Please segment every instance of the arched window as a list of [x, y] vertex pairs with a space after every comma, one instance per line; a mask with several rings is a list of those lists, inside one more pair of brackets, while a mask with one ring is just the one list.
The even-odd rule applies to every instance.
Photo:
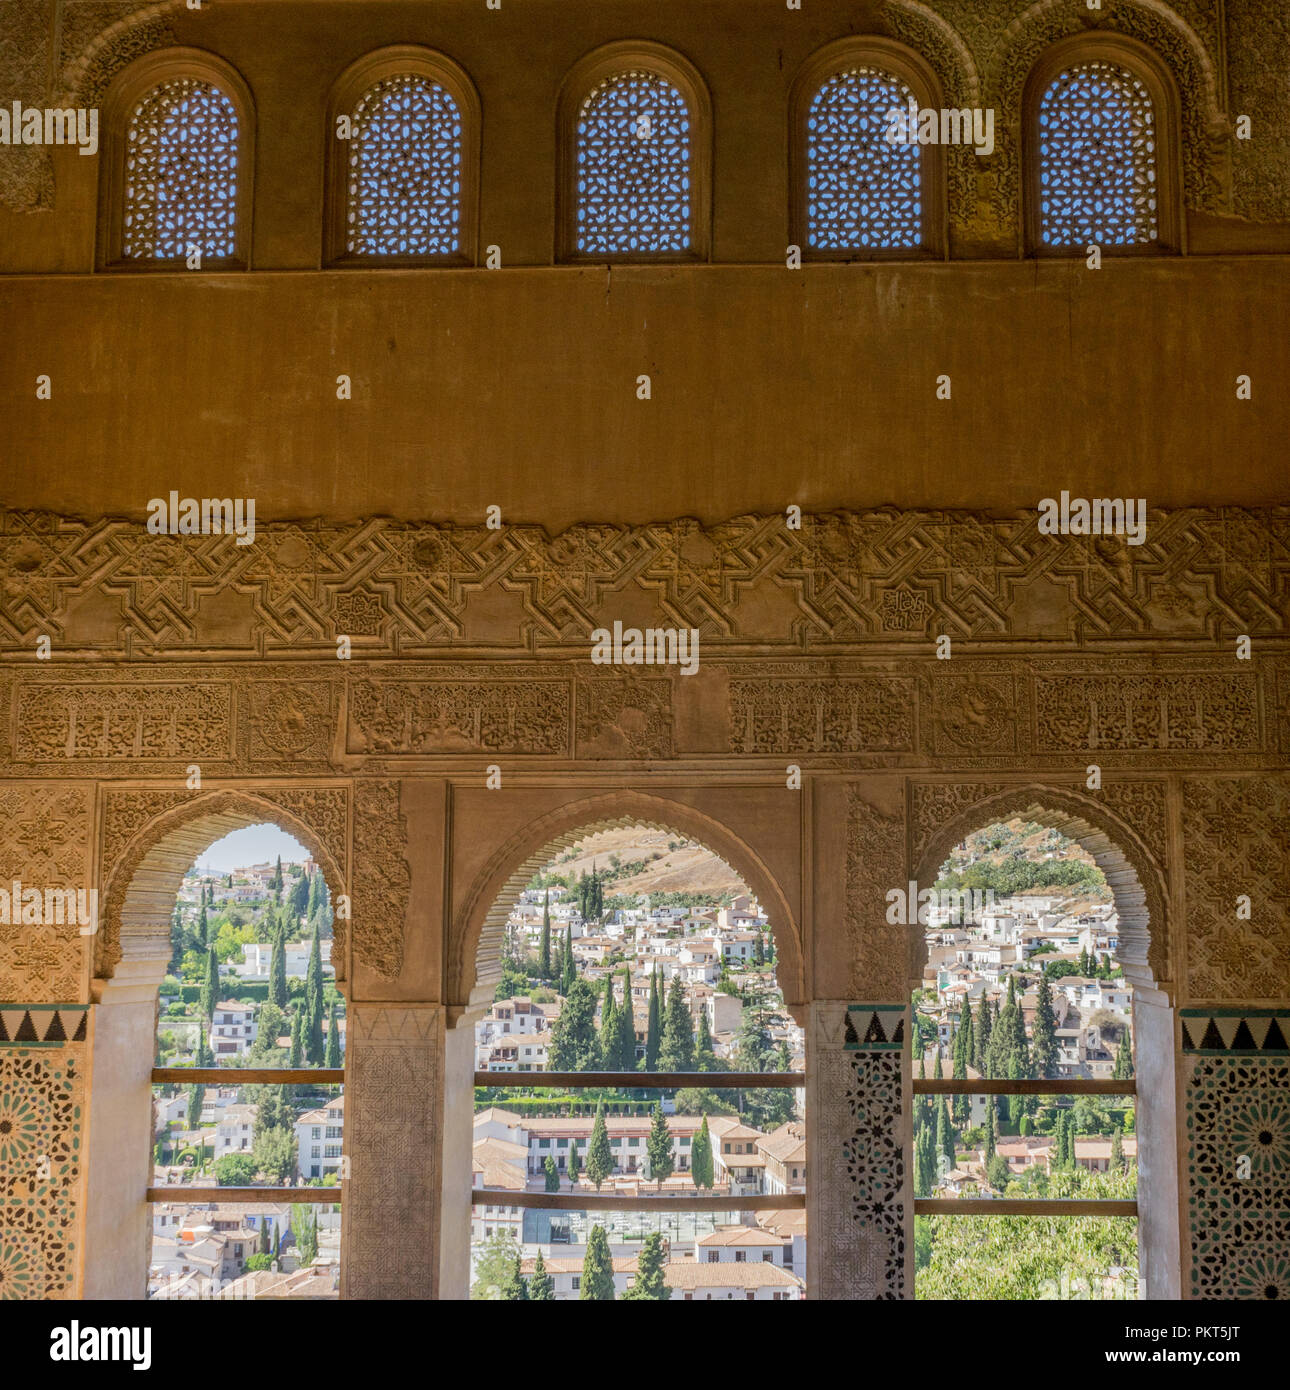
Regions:
[[560, 253], [567, 258], [691, 259], [706, 255], [708, 103], [700, 78], [685, 61], [652, 47], [614, 45], [580, 64], [566, 81], [561, 103], [562, 200]]
[[1167, 249], [1177, 245], [1176, 180], [1172, 166], [1174, 113], [1171, 83], [1159, 60], [1149, 61], [1124, 39], [1106, 43], [1098, 35], [1095, 42], [1083, 39], [1047, 56], [1030, 78], [1027, 124], [1032, 163], [1030, 229], [1031, 247], [1038, 252], [1084, 251], [1091, 243], [1108, 252]]
[[796, 79], [791, 105], [792, 196], [791, 239], [806, 257], [822, 259], [916, 255], [939, 251], [944, 243], [943, 164], [939, 146], [918, 144], [918, 110], [941, 108], [939, 89], [934, 73], [919, 57], [891, 41], [870, 38], [833, 43], [810, 59]]
[[1103, 61], [1089, 61], [1058, 74], [1049, 85], [1040, 103], [1038, 140], [1041, 195], [1041, 234], [1046, 245], [1083, 247], [1088, 241], [1117, 246], [1153, 242], [1158, 236], [1155, 123], [1151, 100], [1143, 84], [1128, 70]]
[[248, 91], [238, 75], [219, 59], [196, 50], [171, 50], [147, 56], [125, 70], [106, 106], [108, 177], [105, 182], [100, 264], [136, 268], [238, 268], [248, 261], [252, 132], [252, 110]]
[[409, 45], [371, 53], [344, 73], [332, 94], [328, 133], [330, 152], [326, 259], [331, 263], [474, 263], [474, 231], [477, 196], [478, 100], [464, 71], [440, 55]]

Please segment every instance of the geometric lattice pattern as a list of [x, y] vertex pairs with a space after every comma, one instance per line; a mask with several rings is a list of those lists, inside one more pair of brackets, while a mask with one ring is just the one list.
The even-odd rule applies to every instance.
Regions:
[[1259, 1058], [1204, 1057], [1198, 1060], [1188, 1084], [1186, 1108], [1192, 1298], [1290, 1300], [1290, 1062]]
[[[0, 1044], [16, 1043], [34, 1047], [55, 1047], [69, 1041], [82, 1042], [86, 1039], [88, 1016], [87, 1008], [80, 1006], [19, 1006], [0, 1005]], [[3, 1122], [0, 1122], [0, 1138], [3, 1134]]]
[[45, 1299], [70, 1297], [74, 1278], [74, 1236], [81, 1181], [81, 1135], [84, 1103], [83, 1046], [69, 1046], [55, 1050], [12, 1048], [0, 1049], [0, 1299]]
[[1127, 70], [1105, 61], [1088, 61], [1059, 74], [1044, 93], [1039, 110], [1039, 155], [1041, 234], [1045, 246], [1082, 248], [1090, 241], [1106, 247], [1148, 244], [1158, 237], [1155, 126], [1151, 98], [1141, 81]]
[[835, 250], [918, 247], [922, 240], [919, 144], [887, 140], [894, 110], [907, 114], [913, 93], [894, 75], [859, 66], [832, 76], [823, 83], [812, 100], [807, 117], [807, 238], [810, 249]]
[[226, 258], [234, 255], [237, 182], [239, 174], [238, 121], [233, 102], [214, 85], [185, 76], [163, 82], [144, 95], [131, 114], [126, 134], [123, 253], [126, 258], [169, 260], [187, 257], [196, 248], [204, 258]]
[[457, 103], [444, 87], [420, 75], [399, 75], [381, 81], [364, 93], [353, 111], [348, 163], [346, 250], [352, 254], [371, 256], [428, 256], [453, 254], [460, 249], [463, 126]]
[[[820, 1268], [829, 1286], [821, 1296], [834, 1298], [896, 1300], [906, 1296], [905, 1163], [901, 1141], [903, 1058], [901, 1044], [888, 1041], [904, 1031], [904, 1006], [852, 1006], [848, 1007], [843, 1048], [820, 1047], [816, 1062], [818, 1095], [826, 1099], [817, 1118], [819, 1171], [812, 1239], [821, 1242]], [[864, 1042], [870, 1035], [883, 1041]]]
[[617, 73], [599, 83], [581, 104], [576, 131], [576, 249], [584, 255], [683, 252], [691, 245], [691, 121], [684, 97], [672, 84], [656, 73], [634, 70]]

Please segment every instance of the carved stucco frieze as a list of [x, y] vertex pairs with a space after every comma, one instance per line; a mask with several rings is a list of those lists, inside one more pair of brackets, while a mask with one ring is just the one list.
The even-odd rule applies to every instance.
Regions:
[[[93, 806], [91, 789], [63, 784], [0, 783], [0, 882], [8, 893], [12, 880], [19, 880], [25, 888], [59, 888], [78, 889], [90, 887], [90, 852]], [[81, 1001], [85, 996], [84, 944], [87, 938], [76, 921], [35, 924], [11, 922], [0, 924], [0, 1000], [20, 1003], [64, 1003]]]
[[[397, 977], [402, 967], [411, 878], [408, 860], [408, 824], [400, 809], [400, 783], [390, 780], [357, 782], [354, 797], [354, 848], [352, 946], [354, 963], [368, 968], [387, 980]], [[343, 955], [343, 929], [338, 921], [338, 947]]]
[[[1250, 1001], [1283, 999], [1290, 995], [1290, 779], [1284, 773], [1254, 777], [1187, 777], [1182, 784], [1182, 810], [1187, 911], [1187, 963], [1190, 994], [1194, 999]], [[1241, 902], [1248, 897], [1248, 916]]]
[[742, 517], [712, 528], [681, 522], [632, 527], [580, 526], [553, 538], [532, 525], [497, 531], [388, 521], [265, 523], [252, 546], [237, 547], [232, 536], [160, 537], [119, 521], [80, 522], [43, 513], [0, 512], [0, 565], [8, 577], [0, 601], [0, 650], [28, 653], [38, 633], [50, 634], [57, 652], [91, 651], [100, 659], [223, 650], [243, 658], [290, 654], [334, 658], [336, 636], [350, 635], [356, 656], [443, 656], [446, 648], [486, 644], [523, 654], [589, 655], [591, 632], [614, 619], [702, 631], [704, 657], [749, 646], [793, 656], [819, 645], [897, 643], [923, 650], [938, 633], [972, 640], [1130, 644], [1161, 638], [1205, 644], [1243, 632], [1268, 638], [1290, 634], [1290, 509], [1152, 512], [1146, 544], [1130, 548], [1114, 537], [1041, 536], [1035, 513], [998, 519], [967, 513], [877, 511], [804, 516], [801, 530], [788, 530], [780, 517]]
[[906, 825], [902, 806], [896, 811], [876, 807], [857, 786], [849, 790], [846, 832], [846, 898], [845, 925], [851, 969], [851, 994], [861, 998], [901, 999], [909, 989], [909, 966], [914, 950], [915, 928], [887, 923], [887, 894], [891, 889], [904, 888], [908, 881]]

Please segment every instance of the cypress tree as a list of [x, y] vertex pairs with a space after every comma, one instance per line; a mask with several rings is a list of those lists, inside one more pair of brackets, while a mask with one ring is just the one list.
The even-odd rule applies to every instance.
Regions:
[[304, 1042], [303, 1013], [298, 1007], [293, 1014], [289, 1060], [289, 1068], [294, 1069], [300, 1069], [303, 1063]]
[[986, 1055], [991, 1029], [991, 1016], [987, 996], [983, 990], [979, 1003], [976, 1025], [974, 1031], [972, 1065], [982, 1077], [986, 1075]]
[[258, 1253], [266, 1255], [271, 1254], [269, 1235], [269, 1222], [267, 1217], [262, 1217], [259, 1229]]
[[339, 1030], [335, 1006], [330, 1011], [329, 1027], [325, 1053], [325, 1067], [332, 1069], [339, 1069], [342, 1065], [342, 1059]]
[[306, 908], [306, 915], [311, 924], [315, 921], [318, 912], [322, 905], [324, 896], [324, 883], [323, 876], [320, 870], [316, 870], [309, 878], [309, 890]]
[[943, 1073], [941, 1049], [938, 1044], [936, 1049], [934, 1069], [933, 1070], [933, 1078], [938, 1080], [943, 1079]]
[[283, 886], [283, 879], [281, 855], [277, 856], [275, 871], [272, 881], [272, 887], [276, 893], [281, 893]]
[[575, 979], [575, 967], [572, 946], [572, 922], [567, 927], [562, 960], [561, 979], [561, 993], [567, 996], [571, 992]]
[[584, 1258], [579, 1294], [580, 1300], [614, 1301], [615, 1291], [612, 1261], [604, 1229], [597, 1224], [591, 1229]]
[[305, 1037], [306, 1055], [310, 1065], [317, 1066], [322, 1064], [324, 1057], [324, 1043], [322, 1022], [323, 1012], [323, 987], [319, 935], [316, 931], [311, 942], [311, 951], [307, 969], [305, 993], [306, 1023]]
[[544, 1190], [549, 1193], [557, 1193], [560, 1189], [560, 1177], [554, 1158], [549, 1154], [545, 1159], [543, 1164], [544, 1178]]
[[528, 1295], [529, 1301], [554, 1301], [554, 1279], [547, 1273], [543, 1255], [539, 1249], [536, 1257], [533, 1272], [528, 1281]]
[[685, 1001], [683, 986], [678, 973], [673, 978], [668, 992], [658, 1062], [659, 1069], [665, 1071], [694, 1071], [694, 1037], [691, 1017]]
[[706, 1114], [703, 1116], [700, 1129], [693, 1139], [691, 1158], [691, 1173], [696, 1188], [712, 1188], [714, 1184], [714, 1167], [712, 1143]]
[[623, 1295], [624, 1300], [645, 1300], [664, 1301], [670, 1299], [672, 1289], [665, 1283], [664, 1270], [665, 1263], [662, 1234], [655, 1232], [647, 1236], [640, 1250], [636, 1277], [630, 1288]]
[[285, 965], [285, 945], [281, 932], [275, 932], [272, 946], [270, 975], [268, 996], [277, 1007], [285, 1010], [288, 998]]
[[706, 1008], [702, 1008], [700, 1014], [695, 1049], [695, 1069], [699, 1071], [717, 1071], [717, 1063]]
[[521, 1267], [521, 1256], [517, 1248], [506, 1277], [499, 1288], [499, 1300], [504, 1301], [528, 1301], [529, 1296], [526, 1282], [522, 1276]]
[[1116, 1055], [1113, 1071], [1113, 1079], [1120, 1080], [1132, 1079], [1134, 1075], [1130, 1027], [1126, 1024], [1122, 1032]]
[[202, 947], [211, 945], [208, 919], [205, 900], [203, 896], [198, 917], [197, 928], [197, 939]]
[[586, 1174], [598, 1192], [604, 1180], [613, 1173], [614, 1163], [605, 1117], [604, 1101], [601, 1101], [598, 1106], [592, 1133], [589, 1143], [586, 1165]]
[[577, 1140], [572, 1139], [567, 1165], [567, 1172], [571, 1188], [576, 1188], [581, 1170], [581, 1163]]
[[1112, 1134], [1112, 1141], [1110, 1167], [1112, 1172], [1122, 1172], [1127, 1167], [1120, 1130], [1116, 1127]]
[[218, 1002], [219, 982], [218, 963], [213, 946], [208, 946], [207, 951], [207, 962], [206, 975], [199, 993], [199, 1006], [201, 1013], [209, 1023], [212, 1019], [216, 1003]]
[[658, 983], [658, 972], [656, 968], [651, 973], [651, 980], [648, 1019], [648, 1027], [645, 1060], [645, 1071], [657, 1070], [662, 1038], [662, 1022]]
[[984, 1149], [984, 1156], [986, 1163], [995, 1156], [996, 1148], [995, 1098], [987, 1095], [986, 1102], [986, 1115]]
[[613, 975], [606, 975], [604, 997], [602, 1002], [599, 1035], [602, 1068], [607, 1071], [618, 1070], [618, 1051], [619, 1045], [617, 1021], [617, 1010], [613, 988]]
[[636, 1040], [634, 1014], [631, 1000], [630, 981], [630, 968], [624, 974], [623, 1003], [615, 1009], [616, 1042], [613, 1070], [632, 1071], [636, 1070]]
[[539, 953], [538, 974], [544, 980], [549, 980], [551, 976], [551, 931], [549, 907], [549, 889], [547, 888], [544, 900], [543, 914]]
[[554, 1071], [594, 1071], [602, 1065], [601, 1043], [596, 1031], [595, 1020], [596, 994], [591, 984], [583, 978], [573, 983], [562, 1009], [553, 1026], [549, 1055], [550, 1068]]
[[935, 1141], [936, 1149], [945, 1155], [950, 1171], [956, 1166], [955, 1141], [955, 1134], [950, 1121], [949, 1108], [943, 1095], [937, 1097]]
[[1046, 974], [1041, 974], [1038, 985], [1036, 1013], [1033, 1028], [1033, 1045], [1031, 1051], [1032, 1070], [1035, 1078], [1046, 1080], [1057, 1079], [1059, 1052], [1056, 1037], [1056, 1025], [1050, 984]]
[[920, 1130], [914, 1145], [915, 1176], [915, 1196], [924, 1198], [929, 1196], [935, 1184], [936, 1170], [934, 1144], [930, 1127], [924, 1126]]
[[646, 1141], [646, 1148], [651, 1174], [660, 1190], [662, 1182], [672, 1175], [674, 1168], [671, 1134], [661, 1107], [661, 1102], [656, 1102], [650, 1131]]

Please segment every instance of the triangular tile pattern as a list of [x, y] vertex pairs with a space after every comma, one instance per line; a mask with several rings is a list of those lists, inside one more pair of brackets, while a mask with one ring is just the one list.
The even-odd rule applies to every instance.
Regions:
[[848, 1009], [845, 1046], [849, 1050], [875, 1050], [890, 1051], [897, 1050], [904, 1044], [904, 1005], [881, 1005], [877, 1006], [852, 1006]]
[[87, 1037], [88, 1009], [84, 1006], [12, 1006], [0, 1005], [0, 1045], [21, 1046], [60, 1046], [68, 1041], [83, 1042]]
[[1183, 1051], [1189, 1053], [1213, 1053], [1239, 1055], [1275, 1055], [1290, 1052], [1286, 1037], [1290, 1034], [1290, 1011], [1253, 1009], [1245, 1012], [1231, 1011], [1210, 1013], [1202, 1010], [1185, 1010], [1181, 1016]]

